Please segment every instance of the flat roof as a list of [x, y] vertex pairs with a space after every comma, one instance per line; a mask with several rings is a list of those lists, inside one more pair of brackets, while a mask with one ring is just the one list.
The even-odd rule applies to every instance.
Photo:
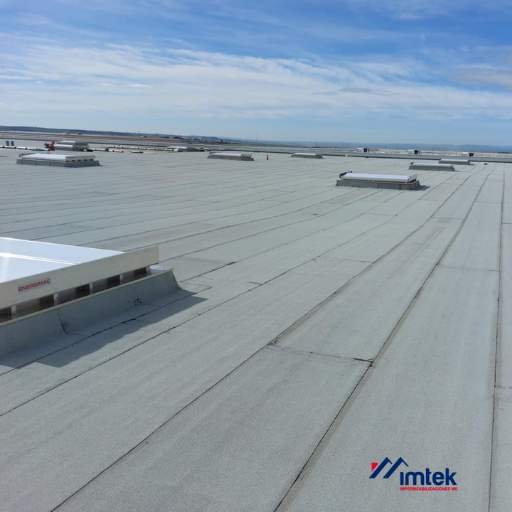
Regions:
[[[16, 152], [0, 149], [0, 236], [122, 251], [158, 244], [161, 265], [173, 270], [183, 290], [167, 298], [141, 304], [101, 324], [84, 322], [71, 330], [67, 325], [29, 347], [0, 357], [0, 507], [6, 510], [61, 511], [193, 510], [352, 511], [377, 509], [399, 511], [508, 511], [512, 502], [509, 465], [512, 458], [512, 324], [508, 312], [512, 306], [512, 165], [499, 163], [464, 165], [455, 173], [415, 171], [424, 188], [408, 191], [334, 186], [342, 170], [388, 175], [408, 174], [409, 160], [330, 157], [312, 160], [255, 154], [250, 169], [243, 162], [206, 159], [204, 154], [191, 152], [101, 153], [102, 167], [90, 167], [77, 174], [60, 167], [16, 167]], [[390, 466], [401, 458], [409, 465], [398, 470], [455, 472], [457, 492], [401, 492], [398, 471], [389, 478], [369, 479], [374, 463]]]

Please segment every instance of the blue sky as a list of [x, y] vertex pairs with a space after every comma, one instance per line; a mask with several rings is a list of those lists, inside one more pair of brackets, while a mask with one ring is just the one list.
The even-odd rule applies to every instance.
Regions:
[[508, 27], [512, 21], [512, 1], [481, 2], [474, 0], [440, 0], [240, 1], [153, 0], [125, 1], [102, 0], [74, 1], [69, 0], [25, 1], [0, 0], [0, 124], [213, 135], [262, 139], [372, 142], [509, 144], [512, 115], [512, 43]]

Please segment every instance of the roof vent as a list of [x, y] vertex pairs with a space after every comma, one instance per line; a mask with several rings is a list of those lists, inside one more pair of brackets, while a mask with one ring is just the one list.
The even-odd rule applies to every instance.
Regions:
[[111, 287], [115, 280], [118, 284], [132, 280], [143, 273], [147, 276], [150, 266], [158, 263], [158, 248], [150, 247], [126, 253], [115, 251], [7, 238], [0, 238], [0, 266], [6, 270], [0, 277], [0, 320], [18, 316], [30, 306], [30, 312], [43, 308], [40, 303], [40, 299], [45, 299], [45, 305], [51, 301], [51, 305], [69, 301], [69, 297], [82, 296], [82, 290], [87, 289], [86, 295]]
[[448, 171], [455, 171], [453, 165], [433, 163], [421, 163], [411, 162], [408, 170], [417, 170]]
[[185, 145], [171, 145], [166, 148], [167, 151], [176, 152], [195, 152], [199, 151], [199, 148], [193, 147], [195, 146]]
[[67, 140], [63, 140], [53, 144], [55, 150], [85, 151], [88, 151], [89, 149], [88, 143], [83, 141]]
[[467, 159], [448, 158], [444, 158], [439, 160], [440, 165], [441, 164], [447, 164], [466, 165], [471, 165], [471, 160]]
[[420, 184], [415, 175], [374, 174], [372, 173], [354, 173], [349, 171], [340, 174], [339, 179], [335, 185], [339, 186], [368, 187], [380, 188], [403, 189], [418, 189]]
[[318, 153], [296, 152], [298, 153], [295, 153], [291, 154], [291, 157], [302, 158], [307, 158], [320, 159], [324, 156]]
[[19, 164], [44, 165], [52, 166], [71, 167], [78, 167], [99, 166], [100, 164], [93, 155], [79, 155], [59, 154], [51, 152], [52, 153], [34, 153], [20, 154], [16, 162]]
[[255, 161], [251, 153], [243, 153], [227, 151], [223, 151], [221, 152], [213, 152], [209, 153], [208, 158], [223, 159], [232, 160], [251, 161]]
[[65, 325], [72, 330], [76, 327], [112, 317], [141, 303], [148, 304], [178, 290], [173, 271], [158, 267], [158, 247], [147, 247], [128, 252], [122, 252], [0, 237], [0, 268], [5, 269], [0, 275], [0, 355], [21, 348], [27, 344], [37, 343], [49, 333], [55, 333]]

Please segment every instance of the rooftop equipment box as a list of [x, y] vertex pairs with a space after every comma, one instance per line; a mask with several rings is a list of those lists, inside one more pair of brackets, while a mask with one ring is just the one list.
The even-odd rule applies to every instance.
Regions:
[[466, 165], [471, 165], [471, 161], [468, 159], [447, 158], [443, 158], [439, 160], [440, 165], [441, 164], [447, 164]]
[[99, 166], [100, 164], [93, 155], [78, 155], [62, 154], [51, 152], [46, 153], [35, 153], [21, 154], [16, 161], [19, 164], [56, 166], [67, 167], [82, 167]]
[[420, 188], [420, 184], [415, 175], [374, 174], [370, 173], [354, 173], [349, 171], [340, 174], [336, 184], [338, 186], [367, 187], [412, 190]]
[[455, 171], [453, 165], [442, 164], [430, 163], [421, 163], [411, 162], [409, 166], [409, 170], [421, 170], [444, 171]]
[[209, 153], [208, 158], [217, 159], [239, 160], [242, 161], [254, 161], [254, 159], [250, 153], [229, 152], [213, 152]]
[[291, 157], [302, 158], [309, 158], [318, 159], [323, 158], [323, 155], [316, 153], [312, 153], [299, 152], [291, 154]]

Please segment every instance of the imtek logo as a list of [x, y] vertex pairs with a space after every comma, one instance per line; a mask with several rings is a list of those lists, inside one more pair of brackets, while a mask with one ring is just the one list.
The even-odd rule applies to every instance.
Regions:
[[[441, 471], [432, 471], [428, 466], [424, 470], [416, 471], [407, 471], [403, 470], [398, 473], [400, 487], [400, 491], [421, 491], [425, 492], [450, 491], [458, 491], [458, 485], [455, 479], [456, 472], [450, 470], [447, 466]], [[409, 468], [407, 462], [401, 456], [394, 462], [386, 456], [382, 461], [372, 461], [370, 465], [371, 469], [370, 479], [375, 479], [379, 477], [384, 479], [388, 479], [395, 475], [399, 468]]]

